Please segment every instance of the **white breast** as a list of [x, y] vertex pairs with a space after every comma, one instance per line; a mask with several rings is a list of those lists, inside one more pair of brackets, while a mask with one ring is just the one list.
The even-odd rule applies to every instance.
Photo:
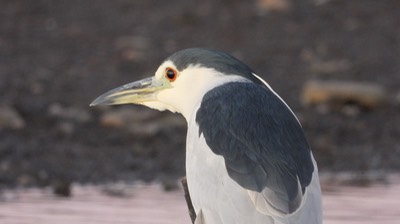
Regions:
[[317, 224], [322, 223], [322, 216], [317, 214], [322, 214], [322, 208], [320, 196], [318, 174], [316, 164], [313, 157], [315, 170], [311, 185], [307, 188], [301, 208], [295, 213], [286, 217], [277, 217], [259, 212], [251, 199], [247, 190], [243, 188], [230, 178], [226, 170], [223, 157], [215, 154], [207, 145], [203, 135], [199, 135], [199, 130], [198, 126], [195, 122], [195, 116], [194, 115], [188, 124], [187, 146], [186, 153], [186, 172], [189, 191], [194, 208], [198, 215], [201, 210], [204, 224], [245, 224], [249, 223], [256, 224], [287, 224], [291, 223], [302, 224]]
[[201, 208], [204, 219], [204, 223], [209, 224], [241, 224], [246, 223], [263, 224], [274, 223], [272, 219], [256, 211], [255, 207], [248, 194], [247, 190], [243, 188], [230, 178], [226, 170], [223, 157], [213, 153], [206, 143], [202, 134], [199, 138], [199, 130], [197, 125], [193, 119], [189, 124], [188, 131], [186, 157], [186, 170], [189, 190], [193, 205], [198, 214]]

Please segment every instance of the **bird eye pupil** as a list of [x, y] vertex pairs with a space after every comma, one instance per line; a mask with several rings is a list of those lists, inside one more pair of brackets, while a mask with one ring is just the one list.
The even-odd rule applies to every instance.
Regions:
[[176, 71], [170, 68], [167, 68], [166, 70], [166, 74], [165, 72], [167, 78], [172, 81], [174, 81], [176, 77]]

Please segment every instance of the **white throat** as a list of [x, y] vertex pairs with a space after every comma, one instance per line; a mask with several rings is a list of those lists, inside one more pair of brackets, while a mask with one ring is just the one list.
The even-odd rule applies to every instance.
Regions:
[[194, 112], [199, 106], [204, 95], [213, 88], [228, 82], [248, 82], [248, 80], [240, 76], [234, 75], [224, 75], [214, 69], [197, 66], [190, 66], [183, 71], [182, 70], [180, 77], [172, 84], [174, 88], [160, 92], [157, 97], [159, 101], [169, 106], [165, 108], [173, 112], [179, 112], [184, 116], [187, 122], [189, 122]]

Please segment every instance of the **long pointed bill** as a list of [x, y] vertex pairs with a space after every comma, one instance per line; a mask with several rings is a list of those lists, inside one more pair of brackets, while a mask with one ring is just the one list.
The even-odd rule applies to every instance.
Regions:
[[155, 79], [152, 77], [124, 85], [111, 90], [103, 94], [94, 100], [89, 106], [104, 105], [131, 104], [141, 104], [144, 102], [152, 101], [156, 100], [156, 93], [160, 90], [165, 89], [169, 87], [167, 83], [164, 83]]

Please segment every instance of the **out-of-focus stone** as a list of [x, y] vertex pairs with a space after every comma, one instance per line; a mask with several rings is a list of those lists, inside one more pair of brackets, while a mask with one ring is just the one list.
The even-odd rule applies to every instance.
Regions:
[[306, 82], [303, 88], [301, 99], [304, 104], [309, 105], [314, 105], [325, 104], [331, 106], [342, 106], [348, 104], [354, 104], [363, 107], [371, 109], [375, 108], [385, 103], [386, 103], [386, 94], [385, 89], [381, 86], [376, 84], [370, 83], [349, 82], [341, 81], [322, 81], [312, 80], [307, 82]]
[[55, 104], [50, 105], [48, 109], [48, 114], [51, 116], [67, 120], [76, 121], [82, 123], [83, 123], [87, 122], [91, 120], [91, 116], [89, 112], [85, 110], [79, 108], [73, 107], [65, 107], [57, 103], [53, 103]]
[[144, 121], [148, 121], [148, 120], [156, 117], [159, 112], [146, 109], [140, 109], [133, 107], [123, 107], [119, 108], [113, 108], [112, 110], [108, 110], [104, 112], [100, 118], [100, 124], [105, 127], [111, 127], [120, 128], [125, 127], [130, 124], [137, 123], [141, 123]]
[[18, 185], [24, 186], [28, 186], [33, 184], [34, 182], [35, 184], [35, 178], [30, 175], [26, 174], [24, 174], [18, 177]]
[[317, 5], [321, 5], [326, 4], [332, 0], [314, 0], [315, 4]]
[[257, 7], [260, 12], [261, 13], [265, 13], [271, 11], [285, 11], [289, 10], [291, 6], [289, 1], [287, 0], [258, 0], [257, 3]]
[[126, 48], [131, 48], [145, 50], [149, 47], [149, 41], [145, 38], [141, 36], [122, 36], [118, 38], [117, 38], [115, 42], [115, 46], [117, 50], [123, 49]]
[[75, 130], [75, 126], [72, 122], [66, 121], [62, 122], [59, 122], [56, 127], [59, 132], [64, 135], [69, 135], [73, 134]]
[[171, 178], [165, 178], [161, 181], [161, 185], [163, 190], [169, 192], [167, 191], [172, 191], [180, 189], [179, 188], [179, 186], [176, 180]]
[[121, 58], [126, 61], [139, 61], [145, 58], [145, 52], [148, 48], [150, 44], [149, 45], [149, 41], [145, 38], [141, 36], [122, 36], [118, 38], [117, 38], [115, 42], [115, 47], [121, 54]]
[[70, 197], [72, 193], [71, 187], [71, 183], [70, 181], [62, 180], [56, 180], [58, 181], [54, 181], [52, 185], [53, 194], [60, 197]]
[[[308, 63], [310, 72], [317, 75], [329, 74], [343, 72], [349, 70], [352, 66], [350, 62], [346, 59], [335, 59], [325, 60], [318, 56], [318, 54], [313, 51], [309, 49], [303, 49], [301, 53], [301, 59]], [[319, 48], [325, 49], [325, 47], [321, 47]], [[319, 50], [324, 52], [326, 50]]]
[[122, 59], [125, 61], [138, 61], [144, 58], [145, 57], [143, 53], [140, 51], [135, 50], [130, 48], [125, 49], [121, 50], [120, 54]]
[[174, 114], [168, 114], [167, 116], [163, 116], [160, 122], [161, 123], [166, 126], [170, 128], [173, 127], [184, 127], [186, 126], [186, 122], [183, 116], [178, 115]]
[[400, 92], [396, 94], [395, 99], [395, 104], [398, 106], [400, 106]]
[[123, 129], [137, 138], [145, 138], [153, 136], [162, 131], [164, 127], [173, 128], [181, 127], [187, 125], [182, 117], [169, 113], [161, 113], [157, 111], [144, 108], [136, 107], [122, 107], [118, 108], [114, 108], [111, 110], [106, 110], [100, 118], [100, 123], [103, 127]]
[[155, 135], [161, 130], [161, 126], [159, 123], [153, 122], [142, 122], [138, 123], [130, 123], [130, 124], [127, 129], [129, 132], [131, 134], [137, 138], [142, 138], [151, 137]]
[[355, 105], [345, 105], [341, 108], [341, 112], [345, 115], [349, 116], [354, 117], [360, 114], [360, 107], [359, 107]]
[[25, 122], [24, 120], [14, 108], [7, 106], [0, 106], [0, 129], [8, 128], [12, 129], [17, 130], [21, 129], [25, 127]]
[[122, 129], [132, 135], [136, 138], [141, 138], [143, 139], [151, 137], [158, 134], [166, 128], [170, 129], [182, 127], [186, 126], [185, 120], [180, 116], [169, 113], [161, 113], [157, 111], [144, 108], [136, 107], [122, 107], [118, 108], [113, 108], [112, 110], [108, 110], [104, 111], [100, 118], [100, 125], [104, 127], [111, 128], [117, 128]]
[[124, 126], [125, 124], [126, 117], [124, 116], [128, 116], [125, 113], [109, 111], [110, 112], [107, 112], [100, 117], [100, 124], [105, 127], [115, 127], [119, 128]]
[[128, 192], [128, 185], [124, 183], [120, 182], [115, 183], [107, 184], [102, 188], [102, 192], [107, 195], [110, 196], [117, 197], [121, 197], [126, 198], [131, 196]]
[[335, 60], [329, 60], [327, 61], [317, 60], [310, 63], [310, 69], [312, 73], [317, 74], [325, 74], [344, 71], [350, 69], [351, 65], [348, 60], [344, 59], [337, 59]]

